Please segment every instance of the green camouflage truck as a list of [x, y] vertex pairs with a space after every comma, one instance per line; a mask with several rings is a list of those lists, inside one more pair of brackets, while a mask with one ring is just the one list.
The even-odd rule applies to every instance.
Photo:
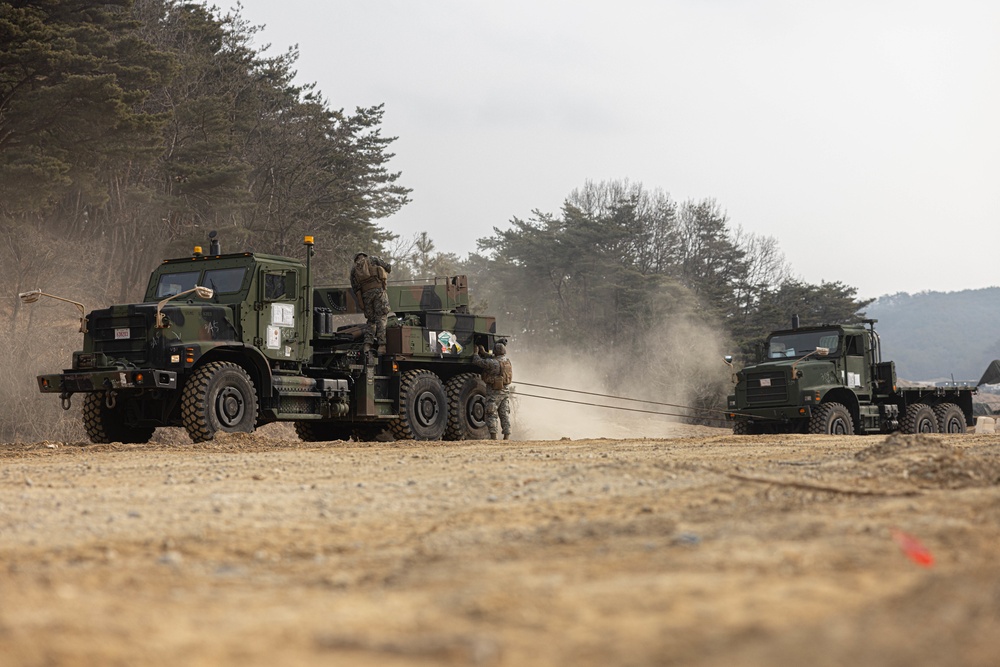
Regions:
[[799, 327], [795, 317], [791, 329], [773, 332], [767, 339], [763, 361], [743, 368], [734, 374], [735, 390], [727, 399], [727, 417], [733, 424], [733, 432], [740, 435], [766, 433], [869, 434], [899, 431], [907, 433], [964, 433], [973, 423], [973, 397], [977, 389], [970, 383], [899, 386], [893, 361], [882, 361], [880, 339], [874, 327], [876, 320], [865, 320], [863, 324]]
[[[341, 316], [363, 313], [349, 286], [313, 286], [311, 276], [312, 237], [306, 237], [306, 261], [258, 253], [222, 254], [214, 237], [209, 253], [165, 260], [151, 275], [143, 302], [94, 310], [81, 319], [83, 349], [73, 354], [71, 369], [37, 377], [41, 392], [58, 394], [68, 410], [73, 394], [83, 394], [83, 423], [91, 442], [147, 443], [157, 426], [183, 426], [195, 442], [212, 439], [218, 432], [249, 432], [269, 422], [290, 421], [302, 439], [310, 441], [341, 439], [373, 440], [387, 430], [397, 439], [479, 439], [488, 437], [483, 385], [470, 359], [479, 343], [489, 350], [504, 339], [497, 336], [495, 318], [470, 314], [467, 278], [462, 276], [435, 279], [432, 284], [387, 287], [391, 308], [385, 353], [375, 359], [362, 352], [362, 324], [336, 326]], [[27, 302], [43, 294], [38, 290], [20, 295]]]

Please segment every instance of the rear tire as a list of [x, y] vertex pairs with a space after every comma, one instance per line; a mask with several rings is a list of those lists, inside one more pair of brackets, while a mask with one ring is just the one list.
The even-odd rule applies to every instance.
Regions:
[[132, 426], [125, 423], [126, 415], [124, 403], [120, 396], [113, 408], [106, 407], [107, 392], [86, 393], [82, 410], [83, 423], [87, 434], [91, 442], [97, 444], [104, 444], [114, 442], [137, 444], [148, 443], [155, 430], [154, 426]]
[[943, 403], [934, 407], [934, 412], [938, 428], [938, 432], [950, 434], [963, 434], [967, 432], [967, 425], [964, 413], [958, 405], [953, 403]]
[[828, 402], [820, 405], [812, 414], [809, 421], [809, 433], [814, 434], [839, 435], [854, 435], [854, 427], [852, 418], [850, 413], [844, 405], [834, 402]]
[[488, 438], [489, 432], [486, 420], [486, 389], [477, 373], [464, 373], [451, 378], [445, 385], [448, 401], [449, 413], [444, 439], [449, 440], [480, 440]]
[[404, 372], [400, 380], [399, 399], [399, 417], [390, 423], [392, 434], [397, 439], [432, 440], [441, 440], [448, 423], [448, 402], [444, 387], [439, 377], [431, 371], [415, 369]]
[[917, 403], [907, 407], [904, 415], [900, 422], [900, 431], [904, 433], [938, 433], [937, 418], [933, 410], [930, 405], [923, 403]]
[[188, 380], [182, 392], [181, 403], [182, 421], [193, 442], [212, 440], [217, 432], [241, 432], [252, 433], [255, 429], [258, 411], [256, 390], [250, 377], [242, 367], [230, 362], [211, 362], [197, 369]]

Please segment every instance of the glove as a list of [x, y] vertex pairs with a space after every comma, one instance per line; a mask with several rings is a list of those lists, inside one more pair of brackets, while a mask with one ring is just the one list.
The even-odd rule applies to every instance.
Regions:
[[476, 353], [481, 356], [486, 356], [486, 354], [485, 350], [481, 344], [476, 345]]

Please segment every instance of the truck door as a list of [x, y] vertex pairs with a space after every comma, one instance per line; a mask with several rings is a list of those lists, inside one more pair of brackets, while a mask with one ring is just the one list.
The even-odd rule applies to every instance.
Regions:
[[298, 272], [294, 269], [269, 269], [262, 266], [258, 280], [259, 326], [259, 346], [266, 357], [270, 359], [285, 361], [301, 361], [305, 359], [308, 337], [305, 328], [307, 324], [306, 318], [302, 316], [298, 295]]
[[857, 335], [845, 336], [844, 356], [845, 360], [845, 385], [858, 393], [859, 397], [870, 395], [869, 365], [866, 360], [863, 336]]

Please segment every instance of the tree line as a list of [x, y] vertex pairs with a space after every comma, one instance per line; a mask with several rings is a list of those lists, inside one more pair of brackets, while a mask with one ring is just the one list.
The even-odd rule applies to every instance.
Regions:
[[[289, 254], [305, 232], [345, 241], [340, 247], [371, 246], [391, 238], [377, 223], [407, 203], [409, 191], [388, 168], [392, 138], [381, 136], [382, 106], [356, 109], [352, 114], [332, 107], [313, 87], [294, 84], [295, 50], [269, 57], [252, 43], [259, 30], [236, 14], [222, 15], [200, 4], [170, 0], [115, 0], [99, 3], [82, 0], [34, 0], [0, 3], [0, 221], [8, 239], [7, 256], [26, 273], [46, 261], [21, 241], [50, 248], [70, 247], [85, 258], [95, 279], [87, 288], [109, 285], [106, 296], [119, 301], [135, 298], [151, 268], [163, 256], [189, 251], [190, 240], [218, 227], [236, 248]], [[343, 260], [349, 250], [321, 248], [329, 260]]]
[[805, 324], [858, 322], [865, 316], [863, 310], [872, 300], [858, 300], [857, 289], [838, 281], [810, 284], [795, 277], [776, 240], [733, 225], [722, 207], [712, 199], [677, 202], [666, 192], [623, 180], [589, 183], [567, 195], [559, 214], [535, 210], [528, 219], [513, 218], [506, 227], [494, 227], [493, 235], [477, 240], [478, 251], [463, 259], [433, 252], [433, 243], [424, 233], [408, 247], [397, 247], [396, 254], [412, 274], [459, 269], [485, 277], [477, 289], [516, 329], [543, 343], [559, 342], [587, 352], [604, 347], [608, 338], [633, 349], [669, 317], [692, 317], [725, 334], [729, 346], [750, 359], [768, 332], [789, 326], [793, 313]]

